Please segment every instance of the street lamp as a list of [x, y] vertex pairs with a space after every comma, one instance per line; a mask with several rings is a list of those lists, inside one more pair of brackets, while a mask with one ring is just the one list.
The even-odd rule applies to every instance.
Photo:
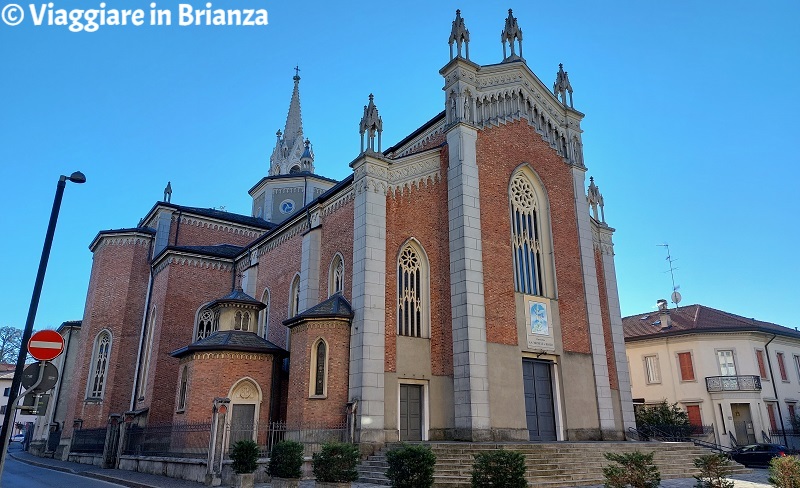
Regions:
[[27, 345], [30, 339], [37, 310], [56, 225], [63, 195], [67, 180], [77, 184], [86, 183], [86, 177], [79, 170], [68, 176], [61, 175], [58, 182], [37, 275], [26, 322], [21, 341], [21, 345], [10, 390], [2, 428], [0, 435], [0, 478], [3, 471], [11, 430], [11, 424], [14, 414], [16, 401], [27, 354]]

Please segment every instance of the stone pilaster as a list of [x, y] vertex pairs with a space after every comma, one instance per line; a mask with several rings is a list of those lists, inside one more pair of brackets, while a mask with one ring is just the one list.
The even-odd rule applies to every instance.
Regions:
[[599, 419], [601, 431], [616, 431], [613, 405], [611, 394], [608, 368], [606, 360], [606, 352], [600, 303], [597, 271], [595, 265], [592, 231], [585, 188], [585, 169], [573, 166], [572, 169], [574, 188], [576, 215], [580, 247], [589, 330]]
[[621, 309], [619, 300], [612, 238], [614, 229], [602, 225], [599, 229], [601, 245], [601, 252], [608, 305], [608, 309], [612, 334], [613, 352], [616, 365], [624, 430], [627, 432], [628, 428], [635, 427], [635, 419], [632, 401], [630, 374], [628, 368], [621, 315]]
[[354, 235], [353, 256], [352, 303], [354, 314], [351, 331], [350, 352], [349, 397], [351, 401], [358, 401], [356, 422], [357, 436], [361, 442], [382, 444], [384, 440], [384, 399], [386, 258], [386, 193], [388, 189], [388, 162], [380, 158], [377, 153], [365, 153], [351, 164], [354, 171]]
[[479, 188], [476, 152], [477, 131], [472, 127], [463, 123], [457, 123], [447, 133], [449, 159], [448, 180], [448, 196], [451, 302], [452, 315], [455, 410], [455, 435], [457, 439], [475, 441], [490, 440], [489, 394], [484, 296]]
[[300, 289], [299, 306], [301, 312], [315, 305], [319, 302], [320, 274], [321, 230], [319, 212], [314, 210], [313, 216], [309, 216], [310, 222], [310, 229], [303, 235], [301, 253]]

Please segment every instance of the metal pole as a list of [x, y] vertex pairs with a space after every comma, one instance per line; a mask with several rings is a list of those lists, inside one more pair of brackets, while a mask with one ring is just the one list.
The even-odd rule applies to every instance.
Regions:
[[67, 177], [61, 176], [58, 182], [39, 266], [26, 322], [13, 378], [9, 393], [8, 404], [4, 417], [4, 421], [0, 435], [0, 486], [2, 486], [2, 470], [7, 452], [8, 440], [10, 436], [12, 416], [14, 412], [22, 375], [27, 355], [27, 345], [32, 334], [34, 322], [38, 307], [43, 283], [51, 249], [54, 234]]

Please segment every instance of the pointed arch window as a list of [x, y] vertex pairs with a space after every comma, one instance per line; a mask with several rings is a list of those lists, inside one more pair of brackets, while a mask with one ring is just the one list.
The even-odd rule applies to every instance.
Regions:
[[103, 399], [108, 370], [111, 344], [111, 334], [104, 330], [97, 336], [95, 340], [89, 380], [88, 385], [88, 398]]
[[510, 189], [511, 225], [514, 268], [515, 291], [531, 295], [544, 295], [544, 265], [542, 255], [542, 249], [540, 207], [538, 197], [531, 181], [522, 171], [513, 178]]
[[250, 319], [250, 313], [246, 311], [237, 311], [234, 316], [234, 330], [249, 331]]
[[398, 257], [397, 270], [397, 280], [398, 302], [397, 306], [398, 326], [398, 335], [413, 337], [424, 337], [427, 333], [427, 320], [428, 312], [427, 308], [428, 286], [427, 261], [420, 249], [413, 243], [408, 243], [402, 249]]
[[300, 276], [296, 275], [292, 282], [290, 290], [290, 304], [289, 317], [294, 317], [299, 313], [300, 309]]
[[312, 348], [310, 373], [311, 371], [310, 397], [325, 397], [327, 394], [327, 380], [328, 358], [328, 349], [327, 344], [321, 337]]
[[328, 296], [332, 296], [337, 293], [343, 293], [344, 285], [344, 261], [341, 255], [337, 253], [331, 263], [329, 273], [329, 291]]
[[198, 341], [207, 337], [218, 330], [218, 322], [216, 319], [215, 313], [209, 308], [205, 308], [198, 314], [195, 337], [195, 341]]
[[262, 295], [261, 302], [266, 306], [259, 314], [259, 329], [264, 338], [267, 339], [268, 337], [269, 325], [270, 301], [270, 294], [269, 289], [265, 289]]
[[187, 391], [188, 383], [188, 367], [184, 366], [181, 371], [180, 383], [179, 390], [179, 396], [177, 406], [177, 411], [184, 411], [186, 406]]

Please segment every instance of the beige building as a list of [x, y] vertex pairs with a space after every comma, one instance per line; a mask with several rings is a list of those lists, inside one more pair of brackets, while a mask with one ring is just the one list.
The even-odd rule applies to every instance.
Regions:
[[796, 415], [800, 396], [800, 334], [797, 330], [732, 314], [701, 305], [693, 305], [666, 310], [666, 302], [660, 301], [660, 310], [623, 318], [626, 348], [629, 363], [634, 403], [649, 404], [662, 402], [677, 403], [688, 412], [691, 424], [713, 426], [715, 441], [722, 445], [765, 442], [765, 438], [771, 438], [772, 442], [792, 443], [792, 436], [784, 437], [782, 430], [793, 431], [791, 419]]

